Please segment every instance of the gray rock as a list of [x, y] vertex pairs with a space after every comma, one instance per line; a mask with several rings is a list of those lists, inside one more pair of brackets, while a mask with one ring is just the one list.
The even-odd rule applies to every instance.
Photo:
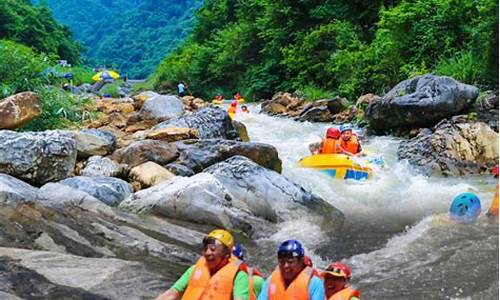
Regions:
[[87, 161], [84, 169], [81, 170], [79, 175], [83, 176], [94, 177], [120, 177], [124, 171], [124, 166], [119, 164], [108, 158], [100, 156], [91, 156]]
[[20, 133], [6, 130], [0, 130], [0, 172], [8, 174], [35, 185], [41, 185], [47, 182], [60, 180], [66, 178], [71, 175], [75, 167], [77, 152], [75, 139], [71, 133], [63, 131], [25, 132]]
[[0, 174], [0, 203], [7, 204], [14, 204], [20, 203], [33, 202], [36, 198], [37, 193], [38, 189], [14, 177], [10, 176], [6, 174]]
[[247, 157], [264, 167], [280, 172], [282, 168], [281, 161], [278, 156], [278, 152], [274, 146], [262, 143], [246, 142], [241, 142], [228, 140], [209, 139], [205, 140], [195, 140], [181, 141], [176, 143], [178, 149], [180, 153], [178, 160], [175, 163], [183, 165], [196, 172], [200, 172], [207, 167], [235, 155], [239, 155]]
[[376, 131], [381, 131], [398, 128], [426, 127], [431, 126], [442, 120], [461, 113], [471, 107], [479, 92], [476, 87], [458, 82], [452, 78], [443, 76], [442, 77], [426, 74], [401, 82], [379, 100], [374, 101], [369, 104], [366, 110], [365, 115], [370, 127]]
[[498, 92], [491, 91], [487, 91], [478, 97], [478, 98], [474, 106], [476, 113], [477, 111], [478, 120], [484, 122], [490, 126], [494, 131], [499, 132], [498, 120], [499, 122], [499, 101]]
[[78, 177], [69, 178], [59, 182], [60, 184], [69, 186], [75, 189], [83, 191], [87, 193], [108, 205], [112, 206], [116, 206], [131, 194], [132, 190], [128, 184], [128, 183], [121, 179], [110, 177], [96, 177], [76, 176]]
[[330, 122], [333, 120], [333, 116], [330, 112], [327, 106], [321, 106], [315, 107], [313, 106], [309, 106], [302, 111], [296, 119], [299, 121], [320, 122]]
[[71, 186], [58, 183], [47, 183], [38, 190], [36, 197], [37, 201], [45, 207], [64, 207], [70, 205], [88, 209], [91, 208], [101, 208], [106, 205], [90, 194], [83, 190], [80, 190]]
[[148, 161], [154, 162], [160, 165], [165, 165], [175, 160], [179, 154], [175, 144], [159, 140], [142, 140], [134, 142], [126, 147], [115, 151], [111, 157], [114, 161], [125, 164], [132, 168]]
[[171, 95], [158, 95], [147, 99], [144, 103], [141, 109], [140, 114], [143, 119], [168, 118], [173, 118], [181, 116], [184, 114], [184, 110], [182, 102], [177, 96]]
[[114, 152], [113, 151], [116, 149], [117, 140], [116, 136], [112, 133], [108, 131], [97, 129], [87, 129], [83, 130], [74, 132], [77, 145], [78, 157], [84, 158], [95, 155], [99, 155], [104, 156]]
[[200, 139], [222, 139], [239, 140], [239, 134], [232, 124], [231, 120], [226, 112], [220, 108], [208, 107], [199, 110], [191, 115], [186, 115], [181, 117], [168, 120], [156, 125], [153, 130], [169, 127], [184, 127], [197, 129], [200, 135]]
[[174, 174], [178, 176], [182, 176], [187, 177], [194, 175], [196, 173], [191, 169], [181, 164], [174, 163], [170, 163], [165, 166], [166, 169]]

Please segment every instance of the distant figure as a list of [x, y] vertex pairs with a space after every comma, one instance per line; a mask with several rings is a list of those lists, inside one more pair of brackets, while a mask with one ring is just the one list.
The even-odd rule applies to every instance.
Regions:
[[237, 100], [243, 99], [243, 98], [239, 92], [237, 92], [233, 94], [233, 99], [239, 101]]
[[248, 108], [246, 107], [248, 106], [242, 105], [241, 107], [241, 111], [244, 113], [249, 113], [250, 112]]
[[177, 87], [178, 87], [178, 93], [179, 97], [184, 97], [186, 92], [187, 86], [183, 81], [180, 81]]
[[234, 119], [235, 113], [236, 115], [237, 107], [237, 101], [235, 100], [233, 100], [230, 105], [230, 106], [227, 111], [231, 119]]
[[[499, 215], [499, 207], [498, 209], [499, 201], [499, 188], [498, 181], [495, 189], [495, 193], [490, 207], [487, 213], [487, 216], [498, 221]], [[499, 176], [499, 169], [498, 165], [494, 167], [493, 167], [491, 171], [492, 174], [494, 178], [498, 180]]]

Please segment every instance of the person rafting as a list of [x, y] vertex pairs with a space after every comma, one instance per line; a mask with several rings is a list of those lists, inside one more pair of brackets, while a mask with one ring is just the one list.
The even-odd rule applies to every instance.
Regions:
[[497, 179], [497, 185], [496, 183], [495, 193], [493, 198], [492, 203], [487, 213], [487, 216], [493, 219], [494, 219], [498, 220], [499, 216], [499, 211], [498, 207], [499, 201], [499, 186], [498, 182], [499, 174], [499, 166], [497, 165], [491, 169], [491, 172], [494, 178]]
[[322, 281], [317, 275], [312, 268], [306, 266], [304, 262], [304, 250], [300, 242], [296, 240], [287, 240], [280, 245], [277, 253], [278, 265], [275, 269], [270, 277], [266, 280], [259, 296], [257, 300], [280, 300], [284, 299], [305, 300], [325, 300], [325, 293]]
[[244, 102], [244, 100], [240, 93], [239, 92], [235, 92], [233, 95], [233, 99], [237, 101], [238, 102]]
[[232, 259], [232, 249], [234, 245], [234, 240], [232, 235], [227, 231], [221, 229], [217, 229], [210, 232], [203, 240], [203, 246], [202, 255], [194, 265], [187, 269], [184, 273], [174, 284], [170, 289], [156, 298], [156, 300], [200, 299], [242, 300], [248, 300], [248, 277], [245, 264], [241, 261], [237, 259]]
[[338, 147], [337, 141], [340, 137], [340, 130], [336, 127], [331, 127], [327, 129], [325, 136], [321, 142], [316, 142], [309, 145], [309, 149], [312, 154], [332, 154], [341, 153], [341, 151]]
[[238, 104], [236, 100], [233, 100], [230, 105], [227, 111], [231, 119], [234, 119], [235, 113], [236, 115], [237, 108], [237, 104]]
[[336, 148], [340, 150], [340, 153], [351, 156], [355, 155], [359, 155], [362, 153], [362, 149], [357, 137], [353, 135], [352, 128], [349, 124], [340, 126], [340, 133], [341, 133], [340, 137], [337, 141], [338, 144]]
[[236, 243], [233, 248], [233, 255], [238, 259], [244, 262], [247, 266], [248, 281], [249, 291], [249, 300], [256, 300], [261, 291], [262, 287], [264, 283], [264, 280], [260, 271], [255, 267], [250, 267], [245, 261], [245, 252], [241, 246]]
[[250, 113], [250, 112], [247, 106], [246, 105], [242, 105], [241, 108], [241, 112], [246, 113]]
[[347, 285], [351, 278], [351, 269], [345, 264], [339, 262], [335, 262], [330, 264], [326, 270], [321, 274], [324, 280], [324, 286], [326, 298], [328, 300], [359, 300], [361, 293], [357, 290], [348, 285]]

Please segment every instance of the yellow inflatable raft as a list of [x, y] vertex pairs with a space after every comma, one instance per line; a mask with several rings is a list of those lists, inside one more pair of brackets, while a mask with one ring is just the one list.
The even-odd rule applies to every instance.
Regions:
[[309, 168], [320, 170], [332, 177], [339, 179], [353, 179], [357, 180], [370, 179], [372, 176], [372, 168], [366, 165], [362, 165], [355, 161], [355, 159], [343, 154], [318, 154], [302, 158], [299, 162], [300, 167]]

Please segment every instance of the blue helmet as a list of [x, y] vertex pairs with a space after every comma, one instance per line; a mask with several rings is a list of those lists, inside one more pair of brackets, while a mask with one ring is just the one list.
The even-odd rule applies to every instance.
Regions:
[[292, 239], [293, 240], [288, 240], [282, 243], [278, 248], [278, 256], [285, 255], [289, 255], [295, 257], [300, 257], [304, 256], [304, 250], [300, 242]]
[[481, 211], [481, 207], [480, 200], [474, 193], [467, 192], [459, 194], [455, 197], [451, 205], [449, 210], [450, 218], [455, 221], [461, 223], [468, 223], [472, 222], [480, 215]]
[[237, 257], [239, 259], [243, 261], [244, 259], [244, 251], [242, 247], [238, 244], [235, 244], [232, 251], [233, 255]]
[[340, 128], [339, 127], [341, 133], [345, 132], [343, 131], [351, 130], [352, 132], [352, 126], [349, 124], [343, 124], [345, 125], [341, 125]]

